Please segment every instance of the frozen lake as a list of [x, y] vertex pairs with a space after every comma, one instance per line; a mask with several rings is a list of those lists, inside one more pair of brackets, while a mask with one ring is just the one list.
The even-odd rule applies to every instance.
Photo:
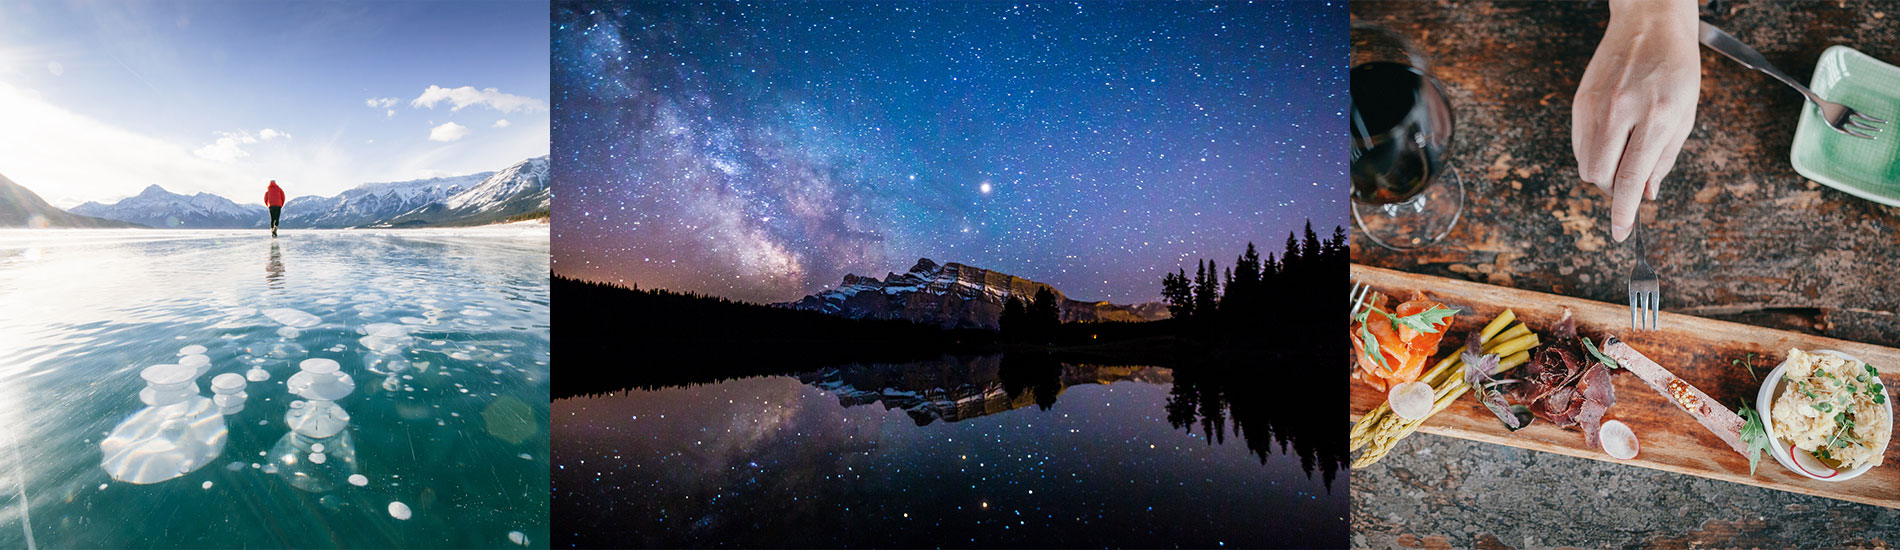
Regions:
[[462, 230], [288, 231], [274, 241], [264, 231], [0, 230], [0, 548], [245, 547], [548, 547], [549, 231], [542, 225]]

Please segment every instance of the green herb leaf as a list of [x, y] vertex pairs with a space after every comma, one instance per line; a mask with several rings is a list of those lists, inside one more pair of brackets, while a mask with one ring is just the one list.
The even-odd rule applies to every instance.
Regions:
[[1810, 405], [1815, 409], [1823, 413], [1832, 412], [1832, 404], [1828, 402], [1820, 402]]
[[1743, 401], [1738, 414], [1746, 421], [1740, 431], [1741, 440], [1748, 446], [1748, 450], [1745, 454], [1749, 459], [1751, 477], [1755, 473], [1762, 451], [1769, 449], [1770, 443], [1760, 415]]
[[1731, 363], [1745, 367], [1753, 380], [1759, 381], [1759, 379], [1752, 367], [1752, 361], [1755, 356], [1755, 354], [1751, 352], [1746, 355], [1746, 359], [1740, 359], [1732, 360]]
[[1365, 349], [1375, 360], [1381, 367], [1391, 371], [1391, 367], [1384, 357], [1380, 347], [1375, 337], [1362, 323], [1360, 329], [1360, 333]]
[[1438, 333], [1439, 329], [1434, 326], [1445, 319], [1460, 312], [1459, 309], [1435, 307], [1416, 314], [1393, 319], [1394, 328], [1402, 326], [1423, 333]]
[[1582, 340], [1586, 350], [1596, 359], [1610, 369], [1621, 369], [1622, 367], [1617, 361], [1599, 351], [1587, 337], [1583, 337]]

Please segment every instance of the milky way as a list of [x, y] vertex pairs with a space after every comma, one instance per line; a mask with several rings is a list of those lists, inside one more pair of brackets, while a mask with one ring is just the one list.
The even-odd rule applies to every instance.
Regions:
[[561, 191], [554, 206], [554, 271], [561, 275], [765, 302], [794, 299], [837, 283], [846, 272], [877, 275], [905, 269], [920, 257], [965, 263], [1053, 284], [1078, 300], [1155, 300], [1160, 276], [1204, 256], [1229, 261], [1250, 241], [1275, 247], [1310, 218], [1323, 235], [1345, 222], [1345, 156], [1338, 145], [1346, 106], [1346, 19], [1337, 3], [1152, 3], [1123, 4], [898, 3], [557, 5], [553, 12], [554, 176]]

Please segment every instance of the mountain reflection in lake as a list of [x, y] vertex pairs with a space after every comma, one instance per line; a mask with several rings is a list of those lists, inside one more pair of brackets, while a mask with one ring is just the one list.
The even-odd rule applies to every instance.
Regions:
[[770, 546], [821, 547], [1343, 546], [1348, 495], [1336, 476], [1343, 468], [1343, 433], [1284, 388], [1274, 391], [1225, 369], [1082, 365], [1023, 355], [993, 355], [899, 364], [852, 365], [784, 376], [755, 377], [696, 385], [566, 398], [555, 402], [552, 421], [555, 545], [590, 547]]

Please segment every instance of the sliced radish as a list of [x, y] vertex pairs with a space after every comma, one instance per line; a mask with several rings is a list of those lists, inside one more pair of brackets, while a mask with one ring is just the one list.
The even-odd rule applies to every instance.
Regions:
[[1599, 431], [1599, 436], [1603, 450], [1610, 456], [1619, 460], [1626, 460], [1636, 457], [1639, 452], [1639, 443], [1632, 429], [1625, 424], [1617, 420], [1611, 420], [1602, 424]]
[[1435, 392], [1431, 385], [1421, 382], [1414, 381], [1400, 384], [1393, 387], [1388, 395], [1388, 404], [1394, 413], [1407, 420], [1418, 420], [1429, 416], [1435, 402]]
[[1831, 478], [1838, 474], [1837, 470], [1828, 466], [1807, 452], [1800, 449], [1791, 443], [1788, 452], [1799, 469], [1811, 476], [1822, 479]]

